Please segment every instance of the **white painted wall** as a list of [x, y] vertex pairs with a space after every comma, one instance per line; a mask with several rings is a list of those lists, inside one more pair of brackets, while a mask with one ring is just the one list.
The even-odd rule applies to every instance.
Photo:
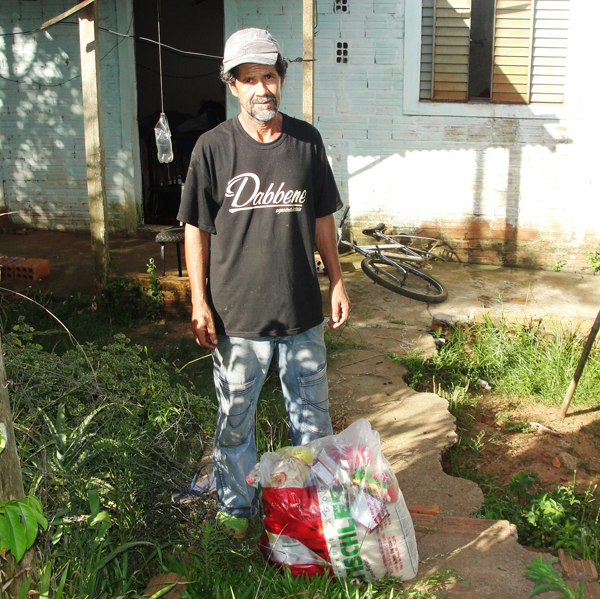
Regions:
[[[597, 169], [598, 156], [597, 93], [589, 67], [596, 19], [589, 12], [598, 12], [597, 3], [572, 0], [568, 74], [565, 106], [556, 108], [537, 106], [423, 104], [418, 102], [419, 34], [420, 3], [416, 1], [350, 0], [348, 13], [334, 14], [332, 2], [319, 2], [316, 32], [316, 124], [323, 135], [344, 200], [350, 203], [355, 231], [381, 220], [407, 232], [424, 230], [446, 236], [470, 261], [547, 267], [564, 258], [571, 269], [585, 267], [585, 251], [600, 248], [600, 202]], [[250, 26], [267, 27], [282, 44], [287, 58], [302, 56], [301, 1], [225, 0], [226, 36], [237, 29]], [[301, 64], [291, 64], [281, 109], [301, 119]], [[348, 42], [349, 64], [336, 64], [336, 42]], [[230, 116], [236, 112], [236, 102], [230, 102]]]
[[[86, 229], [89, 224], [79, 59], [79, 37], [76, 15], [44, 31], [35, 31], [42, 23], [72, 7], [74, 3], [69, 0], [56, 0], [52, 2], [3, 0], [0, 9], [0, 34], [25, 33], [21, 35], [3, 35], [0, 40], [0, 206], [19, 213], [13, 221], [34, 227], [63, 230]], [[135, 230], [141, 221], [141, 183], [137, 123], [133, 41], [102, 31], [101, 36], [101, 74], [102, 114], [106, 152], [106, 177], [111, 229], [125, 232]], [[127, 32], [132, 24], [130, 0], [99, 0], [100, 26], [114, 31]]]

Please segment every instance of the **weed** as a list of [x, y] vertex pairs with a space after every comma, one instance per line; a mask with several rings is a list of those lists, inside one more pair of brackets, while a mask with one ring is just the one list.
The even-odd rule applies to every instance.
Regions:
[[391, 324], [395, 324], [400, 325], [407, 326], [408, 323], [406, 321], [399, 319], [390, 319], [387, 321]]
[[543, 557], [541, 555], [528, 565], [528, 570], [524, 573], [535, 580], [535, 585], [532, 594], [540, 593], [549, 590], [556, 590], [561, 592], [563, 599], [583, 599], [585, 591], [583, 584], [578, 584], [574, 592], [566, 583], [557, 572], [553, 569], [552, 564], [557, 561], [557, 558], [551, 557], [548, 562], [544, 562]]
[[592, 271], [593, 275], [600, 270], [600, 251], [596, 250], [594, 251], [587, 251], [586, 256], [589, 267]]
[[149, 276], [149, 287], [144, 287], [138, 279], [131, 281], [120, 275], [112, 277], [107, 284], [104, 293], [110, 315], [117, 323], [129, 326], [146, 319], [154, 320], [158, 317], [162, 308], [163, 294], [154, 261], [151, 257], [147, 266], [147, 272]]
[[562, 548], [582, 559], [594, 559], [597, 564], [600, 545], [600, 506], [593, 486], [584, 491], [577, 491], [574, 480], [573, 485], [559, 486], [550, 492], [543, 489], [531, 474], [522, 472], [500, 487], [489, 485], [485, 493], [485, 501], [476, 514], [482, 517], [493, 519], [506, 519], [517, 526], [519, 542], [524, 545], [553, 551]]
[[557, 259], [552, 265], [551, 269], [556, 272], [560, 272], [564, 267], [567, 263], [567, 261], [563, 259]]
[[495, 423], [506, 432], [519, 433], [529, 432], [531, 429], [531, 425], [520, 418], [515, 419], [511, 413], [505, 412], [498, 412], [495, 417]]
[[[473, 394], [478, 393], [478, 380], [487, 380], [495, 393], [508, 397], [526, 398], [552, 405], [560, 405], [581, 354], [587, 336], [580, 333], [578, 329], [567, 331], [557, 327], [550, 331], [546, 330], [541, 319], [527, 323], [510, 324], [502, 318], [495, 321], [486, 315], [483, 322], [473, 324], [463, 329], [452, 329], [447, 341], [434, 356], [426, 360], [416, 354], [401, 357], [390, 355], [392, 359], [397, 360], [409, 370], [408, 383], [419, 391], [432, 391], [434, 378], [437, 386], [451, 396], [455, 388], [469, 386]], [[578, 385], [577, 401], [583, 404], [593, 402], [600, 393], [600, 347], [594, 347]]]

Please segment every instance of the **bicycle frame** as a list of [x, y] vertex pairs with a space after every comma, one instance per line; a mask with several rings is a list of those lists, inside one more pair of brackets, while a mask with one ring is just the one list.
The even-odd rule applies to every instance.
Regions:
[[[360, 245], [342, 238], [342, 229], [350, 208], [346, 206], [338, 227], [338, 244], [342, 244], [347, 246], [358, 253], [366, 257], [376, 257], [388, 258], [395, 262], [404, 261], [415, 263], [419, 266], [423, 265], [430, 259], [432, 250], [440, 244], [440, 241], [434, 238], [424, 237], [416, 235], [387, 235], [376, 228], [363, 230], [363, 234], [369, 235], [377, 240], [383, 240], [389, 242], [384, 244]], [[426, 240], [433, 243], [427, 250], [423, 250], [406, 246], [395, 238], [410, 238]], [[395, 252], [387, 252], [384, 250], [395, 250]]]

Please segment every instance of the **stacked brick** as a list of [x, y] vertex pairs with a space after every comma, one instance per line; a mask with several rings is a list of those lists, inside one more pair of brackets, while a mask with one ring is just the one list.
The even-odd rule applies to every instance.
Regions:
[[45, 259], [36, 259], [32, 258], [28, 259], [22, 258], [4, 256], [0, 256], [0, 280], [5, 281], [25, 281], [34, 282], [48, 275], [50, 271], [49, 265], [49, 261]]

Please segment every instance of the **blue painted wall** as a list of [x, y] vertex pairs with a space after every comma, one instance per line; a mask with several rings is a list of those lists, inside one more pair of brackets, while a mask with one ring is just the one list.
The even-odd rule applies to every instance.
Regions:
[[[76, 14], [43, 31], [38, 30], [42, 23], [74, 6], [73, 0], [2, 0], [0, 11], [0, 208], [18, 212], [12, 218], [15, 224], [49, 229], [68, 230], [86, 229], [89, 224], [79, 52], [79, 34]], [[130, 0], [99, 0], [101, 65], [102, 116], [106, 154], [106, 177], [110, 227], [114, 231], [127, 232], [135, 229], [141, 221], [141, 182], [137, 123], [133, 40], [110, 33], [106, 29], [126, 33], [134, 33]]]

